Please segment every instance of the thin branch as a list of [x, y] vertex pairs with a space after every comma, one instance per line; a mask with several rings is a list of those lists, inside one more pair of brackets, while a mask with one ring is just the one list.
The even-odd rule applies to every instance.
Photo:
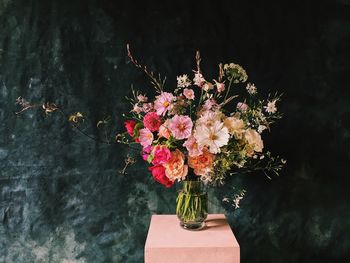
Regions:
[[127, 54], [130, 60], [135, 66], [136, 67], [142, 70], [151, 80], [151, 82], [154, 86], [157, 92], [160, 93], [163, 91], [163, 87], [166, 79], [162, 80], [160, 75], [159, 74], [158, 79], [155, 77], [153, 72], [148, 70], [147, 66], [144, 66], [140, 64], [139, 63], [132, 55], [129, 44], [127, 44]]

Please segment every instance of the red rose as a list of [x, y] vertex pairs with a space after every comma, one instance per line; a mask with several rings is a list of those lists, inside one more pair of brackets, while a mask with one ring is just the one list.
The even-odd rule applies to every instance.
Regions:
[[125, 127], [129, 135], [132, 136], [134, 135], [134, 130], [136, 123], [136, 121], [132, 120], [128, 120], [124, 122]]
[[161, 121], [160, 117], [155, 113], [157, 112], [148, 112], [144, 117], [143, 122], [144, 126], [150, 130], [151, 132], [158, 131], [160, 126], [161, 126]]
[[164, 185], [168, 188], [172, 186], [175, 183], [169, 179], [165, 174], [165, 168], [161, 165], [157, 165], [155, 166], [149, 167], [149, 169], [152, 173], [153, 178], [158, 182]]

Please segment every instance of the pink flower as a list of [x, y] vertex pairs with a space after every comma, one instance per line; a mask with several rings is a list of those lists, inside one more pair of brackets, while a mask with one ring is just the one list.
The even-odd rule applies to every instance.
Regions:
[[161, 124], [161, 120], [159, 116], [154, 112], [148, 112], [144, 117], [143, 122], [144, 126], [150, 130], [151, 132], [158, 131]]
[[142, 107], [138, 106], [138, 104], [135, 104], [132, 110], [130, 111], [137, 113], [143, 112], [141, 111], [143, 110]]
[[223, 83], [218, 82], [215, 80], [214, 79], [217, 89], [218, 93], [220, 93], [224, 91], [225, 89], [225, 84]]
[[166, 146], [162, 145], [158, 145], [156, 146], [155, 146], [152, 152], [153, 152], [153, 157], [154, 155], [152, 162], [153, 165], [162, 165], [168, 161], [171, 157], [171, 153], [169, 149]]
[[207, 111], [211, 110], [214, 106], [216, 107], [218, 106], [215, 100], [213, 99], [208, 99], [208, 101], [207, 99], [203, 105], [203, 110]]
[[142, 106], [142, 111], [146, 113], [151, 111], [152, 109], [153, 111], [153, 104], [151, 103], [144, 103]]
[[147, 102], [148, 99], [145, 95], [141, 95], [141, 94], [137, 96], [138, 101], [141, 102]]
[[154, 108], [159, 116], [164, 116], [170, 107], [172, 106], [172, 102], [174, 98], [173, 94], [166, 92], [162, 92], [161, 94], [156, 97], [157, 98], [154, 103]]
[[248, 105], [244, 103], [240, 102], [238, 103], [237, 104], [237, 109], [244, 113], [248, 110]]
[[154, 138], [152, 133], [148, 128], [144, 128], [139, 131], [140, 135], [138, 139], [139, 139], [140, 144], [144, 147], [150, 146], [152, 143]]
[[206, 82], [202, 85], [202, 89], [206, 91], [210, 91], [208, 90], [213, 89], [213, 84], [209, 83], [211, 82]]
[[149, 167], [149, 169], [152, 173], [153, 178], [158, 182], [164, 185], [168, 188], [172, 186], [174, 183], [175, 182], [171, 180], [166, 176], [165, 172], [165, 168], [164, 167], [160, 165], [156, 165], [156, 166]]
[[169, 139], [171, 135], [171, 133], [169, 129], [168, 130], [169, 119], [165, 121], [160, 127], [158, 133], [158, 137], [163, 137], [167, 139]]
[[202, 87], [204, 85], [205, 81], [205, 80], [202, 74], [196, 71], [195, 72], [195, 76], [193, 80], [195, 86], [196, 85], [200, 87]]
[[170, 121], [169, 128], [175, 138], [179, 140], [187, 138], [191, 135], [193, 125], [192, 121], [188, 116], [180, 115], [175, 115]]
[[190, 157], [192, 157], [197, 156], [202, 154], [202, 151], [203, 147], [200, 147], [197, 142], [194, 136], [190, 136], [187, 140], [183, 145], [188, 151]]
[[188, 172], [188, 166], [184, 164], [185, 155], [179, 150], [177, 149], [171, 153], [171, 157], [168, 161], [168, 162], [163, 165], [165, 168], [165, 175], [172, 181], [185, 179], [186, 176]]
[[183, 94], [187, 99], [192, 100], [195, 98], [194, 93], [195, 92], [191, 89], [184, 88], [186, 89], [183, 90]]
[[148, 146], [143, 148], [142, 152], [142, 156], [143, 160], [147, 161], [152, 149], [152, 146], [150, 145]]

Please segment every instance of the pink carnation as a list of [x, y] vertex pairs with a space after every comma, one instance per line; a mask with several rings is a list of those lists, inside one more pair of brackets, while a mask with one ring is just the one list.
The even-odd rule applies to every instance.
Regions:
[[192, 130], [193, 124], [191, 118], [187, 117], [189, 116], [179, 115], [175, 115], [170, 121], [169, 128], [175, 138], [179, 140], [184, 139], [190, 137]]
[[174, 98], [173, 94], [166, 92], [162, 92], [161, 94], [157, 96], [157, 98], [154, 103], [154, 108], [159, 116], [164, 116], [171, 106], [172, 106], [172, 102]]
[[154, 112], [148, 112], [144, 117], [143, 122], [144, 126], [150, 130], [151, 132], [158, 131], [161, 124], [161, 120], [159, 116]]
[[162, 165], [168, 161], [171, 157], [171, 153], [169, 149], [166, 146], [162, 145], [158, 145], [154, 147], [153, 152], [153, 157], [154, 155], [152, 162], [153, 165]]
[[139, 131], [140, 135], [138, 139], [139, 139], [140, 144], [144, 147], [150, 146], [152, 143], [154, 138], [152, 133], [148, 128], [144, 128]]
[[187, 99], [192, 100], [195, 98], [194, 93], [195, 92], [191, 89], [184, 88], [186, 89], [183, 90], [183, 94]]

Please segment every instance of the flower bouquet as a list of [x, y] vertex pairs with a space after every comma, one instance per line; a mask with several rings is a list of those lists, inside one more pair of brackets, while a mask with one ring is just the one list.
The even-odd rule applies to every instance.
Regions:
[[[178, 76], [176, 86], [168, 90], [165, 89], [165, 79], [155, 76], [153, 72], [135, 60], [127, 46], [128, 56], [133, 64], [144, 72], [150, 79], [156, 93], [155, 97], [151, 99], [146, 95], [132, 89], [132, 97], [126, 98], [131, 102], [132, 108], [129, 113], [124, 114], [126, 131], [117, 135], [114, 140], [119, 143], [140, 145], [142, 157], [149, 165], [148, 169], [152, 175], [155, 181], [167, 187], [172, 187], [177, 181], [183, 185], [178, 194], [176, 208], [176, 213], [180, 221], [181, 226], [186, 229], [199, 229], [203, 227], [208, 211], [208, 200], [207, 187], [222, 185], [232, 175], [254, 171], [261, 171], [269, 177], [269, 172], [278, 175], [285, 161], [278, 157], [273, 157], [269, 151], [264, 152], [264, 146], [262, 135], [265, 131], [270, 131], [270, 125], [283, 116], [278, 112], [276, 104], [280, 99], [280, 94], [270, 95], [265, 99], [259, 99], [256, 86], [251, 83], [246, 84], [248, 76], [245, 70], [239, 65], [234, 63], [224, 64], [219, 64], [217, 77], [211, 80], [206, 79], [200, 67], [201, 61], [200, 52], [195, 53], [195, 68], [190, 75], [183, 74]], [[20, 97], [16, 101], [22, 109], [16, 114], [20, 114], [30, 109], [40, 107], [46, 115], [57, 111], [63, 114], [73, 126], [80, 132], [91, 139], [96, 139], [84, 131], [79, 125], [85, 120], [83, 114], [79, 112], [71, 115], [67, 114], [54, 103], [32, 104]], [[232, 201], [234, 207], [239, 207], [239, 202], [245, 193], [243, 189], [231, 199], [223, 198], [227, 202]], [[128, 165], [134, 163], [133, 159], [128, 157], [125, 162], [124, 172]], [[97, 123], [97, 127], [105, 125], [110, 119], [105, 119]], [[97, 138], [96, 141], [110, 144], [111, 140], [103, 141]], [[231, 92], [235, 85], [235, 92]]]
[[[117, 135], [117, 142], [131, 144], [139, 144], [142, 148], [142, 157], [149, 165], [149, 169], [155, 181], [167, 187], [171, 187], [175, 182], [182, 182], [183, 186], [177, 198], [176, 212], [182, 226], [187, 229], [198, 229], [203, 227], [207, 212], [208, 196], [205, 188], [209, 185], [218, 185], [223, 184], [228, 176], [241, 172], [260, 170], [266, 173], [271, 172], [278, 174], [285, 161], [279, 157], [275, 158], [268, 152], [264, 152], [264, 144], [262, 138], [262, 133], [270, 130], [271, 124], [282, 116], [278, 111], [276, 104], [280, 99], [280, 95], [269, 96], [266, 101], [259, 99], [256, 86], [250, 82], [245, 86], [246, 98], [242, 98], [230, 91], [234, 85], [239, 87], [248, 80], [247, 72], [239, 65], [234, 63], [224, 64], [219, 64], [217, 78], [210, 81], [204, 77], [200, 67], [201, 60], [200, 53], [195, 54], [196, 67], [191, 76], [185, 74], [177, 76], [177, 86], [170, 90], [165, 90], [165, 79], [156, 78], [152, 72], [135, 60], [128, 46], [128, 55], [132, 63], [149, 77], [157, 95], [153, 98], [132, 89], [133, 97], [128, 98], [132, 105], [130, 113], [124, 115], [127, 119], [125, 123], [126, 133]], [[238, 201], [242, 196], [237, 194], [234, 205], [238, 207]]]

